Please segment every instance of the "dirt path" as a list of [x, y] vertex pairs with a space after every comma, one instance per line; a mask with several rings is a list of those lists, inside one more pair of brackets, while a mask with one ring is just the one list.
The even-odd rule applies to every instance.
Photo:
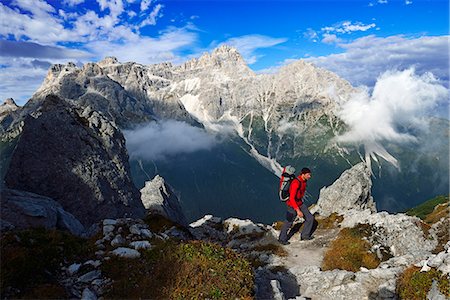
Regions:
[[315, 239], [308, 241], [299, 241], [299, 233], [295, 234], [290, 240], [290, 245], [283, 246], [287, 251], [289, 255], [280, 260], [280, 263], [288, 268], [293, 266], [300, 267], [315, 266], [320, 267], [325, 253], [333, 239], [337, 236], [339, 229], [319, 229], [314, 234]]

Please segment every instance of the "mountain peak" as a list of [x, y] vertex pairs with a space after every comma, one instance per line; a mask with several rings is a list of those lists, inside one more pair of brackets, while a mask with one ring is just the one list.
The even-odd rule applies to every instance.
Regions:
[[201, 69], [207, 70], [211, 68], [218, 69], [229, 69], [230, 72], [235, 73], [236, 71], [236, 67], [240, 69], [241, 75], [243, 72], [247, 74], [249, 70], [247, 65], [243, 58], [236, 48], [234, 48], [228, 45], [224, 44], [210, 52], [206, 52], [199, 58], [195, 58], [185, 63], [182, 67], [184, 70]]
[[244, 61], [241, 55], [236, 48], [230, 46], [225, 44], [224, 44], [220, 46], [216, 48], [215, 48], [209, 56], [213, 58], [218, 58], [222, 60], [230, 60], [236, 62], [244, 62]]
[[100, 66], [104, 66], [114, 64], [118, 64], [119, 62], [117, 58], [112, 56], [108, 56], [106, 57], [102, 60], [97, 63]]
[[239, 51], [235, 48], [226, 44], [222, 44], [222, 45], [214, 49], [212, 53], [214, 56], [214, 54], [231, 53], [236, 53], [240, 55], [238, 52]]
[[0, 105], [0, 120], [1, 122], [2, 118], [1, 116], [5, 116], [5, 115], [18, 109], [19, 109], [19, 107], [12, 98], [9, 98], [5, 100], [3, 104]]
[[7, 98], [2, 105], [3, 106], [9, 106], [18, 107], [14, 100], [12, 99], [14, 98]]

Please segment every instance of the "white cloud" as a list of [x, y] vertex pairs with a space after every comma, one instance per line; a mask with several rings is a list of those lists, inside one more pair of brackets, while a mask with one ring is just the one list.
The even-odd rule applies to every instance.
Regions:
[[430, 72], [437, 76], [441, 81], [445, 82], [449, 80], [448, 70], [449, 60], [448, 56], [449, 50], [449, 36], [428, 36], [417, 38], [409, 38], [400, 35], [383, 38], [370, 35], [356, 40], [349, 43], [340, 43], [339, 46], [346, 50], [344, 53], [328, 55], [329, 56], [315, 57], [305, 59], [319, 66], [332, 71], [344, 78], [348, 80], [354, 85], [364, 85], [373, 86], [376, 78], [386, 71], [393, 69], [404, 70], [414, 65], [417, 73], [422, 74], [426, 72]]
[[236, 48], [246, 61], [248, 64], [252, 64], [256, 62], [261, 56], [256, 55], [255, 52], [258, 49], [263, 48], [267, 48], [272, 47], [278, 45], [287, 41], [287, 38], [276, 38], [260, 35], [255, 34], [253, 35], [247, 35], [239, 37], [231, 38], [221, 44], [226, 44]]
[[75, 6], [85, 2], [85, 0], [64, 0], [63, 3], [64, 4], [70, 6]]
[[311, 28], [308, 28], [303, 34], [304, 37], [314, 42], [318, 42], [317, 41], [319, 37], [316, 31]]
[[321, 42], [324, 43], [332, 43], [330, 44], [339, 43], [343, 41], [334, 34], [323, 34], [323, 38]]
[[388, 0], [378, 0], [377, 2], [380, 4], [387, 4], [388, 2]]
[[408, 5], [412, 4], [413, 2], [410, 0], [405, 0], [405, 4]]
[[[48, 71], [43, 62], [37, 64], [35, 59], [31, 58], [9, 57], [4, 57], [0, 57], [0, 65], [2, 65], [2, 69], [0, 69], [0, 102], [2, 102], [6, 99], [11, 97], [15, 99], [18, 105], [24, 105], [27, 101], [42, 83]], [[52, 63], [65, 62], [64, 60], [53, 60]]]
[[344, 21], [333, 25], [334, 26], [330, 26], [322, 28], [322, 32], [331, 33], [342, 33], [342, 34], [346, 33], [350, 33], [360, 31], [366, 31], [374, 27], [377, 27], [375, 23], [368, 24], [366, 25], [360, 22], [357, 22], [353, 23], [350, 21]]
[[104, 41], [93, 41], [86, 45], [87, 49], [96, 56], [102, 58], [106, 56], [115, 56], [121, 61], [134, 61], [145, 64], [157, 63], [161, 62], [170, 61], [174, 63], [179, 63], [182, 61], [182, 57], [177, 56], [175, 52], [179, 49], [193, 44], [197, 39], [197, 34], [185, 28], [176, 28], [174, 27], [162, 32], [160, 36], [156, 38], [146, 37], [140, 37], [136, 36], [134, 40], [130, 40], [126, 42]]
[[140, 5], [140, 10], [143, 11], [147, 10], [151, 4], [152, 0], [142, 0], [142, 1]]
[[[376, 159], [376, 154], [397, 166], [397, 160], [387, 152], [381, 144], [388, 142], [401, 143], [416, 142], [415, 138], [411, 133], [412, 129], [417, 130], [424, 130], [426, 123], [423, 117], [437, 106], [448, 99], [449, 93], [446, 88], [440, 85], [430, 73], [419, 76], [414, 73], [414, 68], [403, 71], [389, 71], [380, 76], [371, 94], [366, 90], [354, 95], [350, 100], [343, 105], [338, 115], [349, 127], [349, 131], [338, 137], [337, 142], [347, 143], [365, 146], [366, 156], [366, 161], [370, 163], [370, 157]], [[399, 130], [399, 128], [408, 128], [409, 132]]]
[[22, 10], [30, 12], [34, 15], [39, 16], [46, 16], [50, 13], [56, 12], [55, 11], [55, 9], [50, 5], [46, 2], [41, 0], [14, 0], [12, 3], [18, 7], [20, 7]]
[[[21, 40], [24, 36], [34, 41], [38, 41], [42, 43], [52, 43], [56, 40], [60, 40], [65, 41], [64, 37], [67, 36], [67, 32], [58, 20], [49, 14], [52, 10], [52, 9], [38, 1], [35, 6], [31, 5], [31, 8], [25, 9], [33, 14], [31, 15], [25, 14], [21, 14], [18, 10], [14, 10], [0, 3], [0, 36], [14, 36], [16, 40]], [[22, 2], [13, 2], [18, 6], [24, 9], [22, 6], [27, 6], [25, 2], [21, 1]]]
[[204, 129], [192, 126], [187, 123], [171, 120], [160, 122], [154, 122], [134, 130], [124, 130], [124, 135], [126, 140], [127, 148], [132, 158], [151, 160], [160, 160], [183, 154], [191, 153], [199, 151], [212, 149], [216, 143], [215, 137], [207, 133]]
[[98, 3], [101, 11], [103, 11], [109, 8], [110, 14], [113, 18], [115, 18], [120, 15], [124, 12], [124, 6], [122, 0], [97, 0]]
[[156, 19], [162, 17], [161, 9], [164, 7], [160, 4], [159, 4], [155, 6], [152, 11], [146, 19], [142, 22], [141, 21], [140, 27], [143, 27], [149, 25], [156, 25]]

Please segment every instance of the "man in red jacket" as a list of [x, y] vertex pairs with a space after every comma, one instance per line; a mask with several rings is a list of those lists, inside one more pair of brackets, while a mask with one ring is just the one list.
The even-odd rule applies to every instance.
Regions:
[[290, 196], [288, 201], [286, 201], [287, 206], [286, 221], [283, 226], [280, 233], [279, 239], [278, 239], [281, 244], [286, 245], [290, 243], [288, 241], [296, 231], [291, 228], [296, 217], [303, 218], [306, 220], [301, 234], [301, 240], [308, 240], [312, 239], [312, 234], [315, 230], [316, 224], [314, 217], [309, 210], [306, 204], [303, 203], [302, 199], [305, 194], [307, 182], [311, 177], [311, 172], [309, 168], [303, 168], [299, 176], [292, 181], [290, 185], [289, 192]]

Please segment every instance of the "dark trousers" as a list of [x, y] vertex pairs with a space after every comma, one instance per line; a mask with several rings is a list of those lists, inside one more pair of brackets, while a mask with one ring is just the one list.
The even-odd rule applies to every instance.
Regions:
[[[286, 222], [284, 223], [280, 233], [279, 240], [282, 242], [287, 242], [300, 228], [301, 224], [296, 224], [296, 226], [292, 227], [294, 221], [297, 215], [296, 211], [292, 207], [288, 206], [286, 216]], [[300, 209], [304, 216], [305, 221], [301, 235], [301, 239], [309, 239], [317, 227], [317, 222], [305, 204], [300, 205]]]

